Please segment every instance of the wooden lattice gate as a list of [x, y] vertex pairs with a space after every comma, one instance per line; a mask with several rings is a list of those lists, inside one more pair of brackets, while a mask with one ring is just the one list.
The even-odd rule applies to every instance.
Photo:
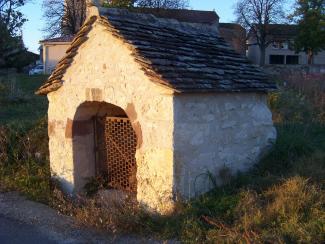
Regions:
[[[136, 192], [137, 188], [136, 173], [136, 161], [135, 157], [136, 149], [136, 136], [129, 119], [116, 117], [105, 117], [100, 121], [104, 122], [104, 128], [101, 129], [97, 128], [96, 140], [98, 145], [103, 145], [98, 147], [97, 160], [98, 162], [96, 168], [103, 170], [103, 164], [106, 168], [108, 184], [110, 188], [131, 192]], [[98, 135], [99, 130], [104, 137]], [[101, 175], [105, 175], [105, 173]]]

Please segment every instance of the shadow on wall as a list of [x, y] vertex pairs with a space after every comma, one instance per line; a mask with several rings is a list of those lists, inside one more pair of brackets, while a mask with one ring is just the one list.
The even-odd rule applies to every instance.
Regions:
[[105, 120], [107, 116], [111, 117], [128, 118], [128, 117], [123, 109], [115, 105], [103, 102], [83, 102], [77, 109], [73, 121], [68, 121], [67, 127], [71, 127], [67, 131], [71, 131], [71, 135], [66, 135], [67, 138], [72, 138], [73, 148], [73, 166], [74, 170], [73, 174], [74, 180], [74, 192], [78, 192], [82, 191], [85, 184], [89, 178], [97, 176], [104, 176], [108, 174], [108, 166], [106, 161], [107, 154], [105, 144]]

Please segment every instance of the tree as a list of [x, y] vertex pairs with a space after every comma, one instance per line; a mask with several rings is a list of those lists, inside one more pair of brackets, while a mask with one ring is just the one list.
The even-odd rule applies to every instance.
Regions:
[[20, 35], [21, 33], [21, 28], [23, 24], [24, 24], [26, 20], [23, 15], [19, 10], [25, 3], [27, 1], [23, 0], [0, 0], [0, 21], [3, 29], [4, 26], [9, 31], [10, 35]]
[[[86, 16], [86, 0], [43, 0], [43, 6], [44, 12], [43, 16], [46, 21], [46, 25], [43, 31], [47, 33], [47, 37], [51, 38], [57, 36], [62, 36], [73, 35], [77, 33], [85, 20]], [[129, 0], [102, 0], [101, 3], [107, 7], [128, 7], [133, 5], [133, 1]]]
[[135, 0], [104, 0], [102, 4], [105, 6], [103, 7], [111, 7], [122, 8], [135, 6], [134, 5]]
[[189, 0], [103, 0], [104, 4], [105, 5], [109, 7], [137, 7], [154, 8], [175, 9], [182, 9], [187, 8], [189, 4]]
[[308, 64], [312, 64], [314, 55], [321, 51], [325, 49], [325, 0], [296, 0], [296, 7], [294, 13], [289, 17], [298, 24], [298, 34], [294, 41], [294, 48], [297, 53], [303, 51], [308, 55]]
[[136, 6], [141, 7], [159, 8], [170, 9], [184, 9], [188, 7], [189, 5], [189, 1], [187, 0], [136, 0], [135, 2]]
[[22, 39], [21, 28], [26, 20], [23, 15], [18, 9], [25, 4], [25, 0], [0, 0], [0, 67], [11, 67], [11, 64], [15, 63], [17, 56], [22, 54], [22, 53], [26, 52]]
[[[84, 21], [86, 17], [86, 0], [44, 0], [43, 3], [44, 14], [43, 16], [46, 21], [46, 25], [43, 31], [46, 32], [49, 38], [56, 36], [63, 35], [73, 35], [77, 33]], [[99, 2], [106, 7], [141, 7], [164, 8], [184, 8], [188, 6], [188, 0], [100, 0]]]
[[86, 0], [43, 0], [43, 6], [44, 12], [43, 16], [45, 19], [47, 24], [43, 30], [47, 33], [49, 38], [56, 36], [63, 35], [73, 35], [77, 33], [82, 25], [86, 17]]
[[262, 67], [265, 63], [265, 56], [266, 48], [274, 41], [272, 36], [269, 30], [270, 24], [279, 23], [285, 20], [285, 15], [283, 10], [284, 0], [239, 0], [235, 8], [235, 14], [237, 17], [237, 22], [246, 28], [248, 35], [257, 41], [254, 44], [258, 45], [261, 53], [260, 60], [260, 64]]

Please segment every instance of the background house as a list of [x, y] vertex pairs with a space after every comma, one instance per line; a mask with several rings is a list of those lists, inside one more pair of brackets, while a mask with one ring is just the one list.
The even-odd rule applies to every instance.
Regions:
[[[273, 24], [268, 26], [269, 36], [270, 40], [275, 40], [266, 48], [265, 65], [303, 65], [308, 64], [308, 57], [306, 53], [302, 52], [296, 53], [293, 49], [293, 41], [298, 32], [298, 26], [296, 25]], [[248, 47], [247, 55], [250, 60], [254, 63], [259, 64], [260, 58], [261, 53], [259, 48], [254, 37], [250, 36], [247, 43]], [[323, 51], [314, 56], [314, 64], [325, 64], [325, 51]]]
[[41, 46], [40, 51], [42, 58], [44, 66], [44, 73], [46, 74], [50, 74], [54, 69], [56, 65], [65, 55], [66, 51], [70, 45], [72, 40], [73, 40], [73, 36], [62, 36], [64, 37], [60, 37], [49, 39], [47, 39], [40, 41]]

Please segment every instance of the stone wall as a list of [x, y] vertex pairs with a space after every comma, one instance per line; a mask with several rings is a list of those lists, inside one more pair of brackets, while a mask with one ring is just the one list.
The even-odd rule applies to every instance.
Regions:
[[172, 207], [173, 161], [173, 98], [168, 90], [154, 84], [144, 75], [139, 66], [133, 59], [126, 44], [111, 35], [100, 25], [95, 24], [94, 29], [88, 34], [89, 40], [81, 46], [72, 65], [67, 71], [63, 78], [65, 84], [59, 90], [48, 95], [49, 103], [48, 113], [49, 117], [50, 157], [52, 174], [59, 178], [67, 192], [73, 193], [81, 189], [86, 178], [94, 176], [94, 162], [93, 135], [91, 130], [84, 130], [84, 134], [73, 135], [72, 128], [73, 123], [87, 124], [91, 116], [95, 114], [96, 108], [92, 107], [88, 109], [83, 108], [82, 112], [77, 113], [78, 108], [86, 102], [104, 102], [115, 105], [123, 109], [130, 119], [137, 136], [138, 142], [136, 155], [137, 163], [137, 176], [138, 186], [137, 197], [139, 202], [150, 209], [162, 212], [169, 211]]
[[272, 115], [267, 105], [265, 94], [239, 94], [233, 93], [231, 94], [192, 94], [175, 96], [174, 105], [174, 135], [175, 193], [183, 198], [188, 199], [208, 191], [213, 185], [208, 175], [210, 172], [216, 179], [218, 184], [222, 183], [223, 177], [221, 173], [227, 169], [230, 173], [234, 174], [238, 171], [246, 171], [257, 162], [272, 144], [276, 137], [276, 132], [272, 122]]

